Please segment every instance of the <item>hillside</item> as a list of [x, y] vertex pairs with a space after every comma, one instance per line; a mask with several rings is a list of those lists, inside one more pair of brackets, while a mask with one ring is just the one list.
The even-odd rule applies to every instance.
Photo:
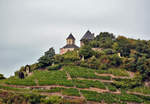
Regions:
[[31, 65], [22, 66], [19, 70], [15, 72], [15, 76], [6, 79], [1, 75], [3, 80], [0, 80], [0, 104], [63, 104], [150, 104], [150, 58], [149, 53], [150, 45], [150, 41], [139, 40], [131, 39], [121, 36], [115, 38], [112, 34], [104, 32], [97, 36], [94, 40], [90, 41], [85, 41], [84, 45], [79, 49], [73, 50], [61, 55], [59, 54], [55, 54], [55, 50], [51, 47], [43, 56], [39, 58], [38, 62]]
[[110, 69], [107, 71], [102, 71], [75, 66], [64, 66], [66, 67], [62, 67], [60, 70], [52, 71], [46, 71], [48, 70], [42, 71], [40, 70], [32, 72], [32, 74], [26, 78], [25, 79], [21, 79], [14, 77], [1, 81], [1, 83], [0, 88], [2, 92], [6, 91], [11, 93], [26, 94], [35, 93], [36, 95], [47, 96], [61, 96], [62, 99], [65, 99], [64, 102], [73, 102], [76, 104], [82, 104], [86, 103], [91, 104], [98, 104], [98, 102], [104, 102], [110, 104], [114, 103], [118, 104], [135, 103], [140, 104], [145, 102], [145, 104], [149, 104], [150, 96], [150, 88], [146, 87], [137, 87], [133, 89], [119, 89], [115, 86], [115, 82], [120, 83], [125, 80], [130, 80], [131, 82], [134, 77], [135, 77], [134, 73], [120, 69], [115, 71], [111, 71], [114, 69]]

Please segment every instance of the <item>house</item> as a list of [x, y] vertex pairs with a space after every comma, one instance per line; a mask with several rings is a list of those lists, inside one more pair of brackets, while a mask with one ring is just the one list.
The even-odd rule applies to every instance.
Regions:
[[79, 47], [75, 45], [75, 39], [73, 35], [71, 33], [66, 40], [66, 44], [67, 43], [64, 47], [60, 49], [60, 54], [63, 54], [67, 52], [68, 51], [73, 51], [74, 49], [78, 49]]
[[82, 47], [83, 46], [85, 41], [90, 41], [94, 39], [95, 37], [94, 38], [94, 33], [92, 33], [88, 30], [82, 38], [81, 37], [80, 43], [80, 47]]
[[[73, 35], [71, 33], [67, 38], [66, 40], [67, 44], [62, 48], [60, 48], [60, 54], [64, 54], [68, 51], [73, 51], [74, 49], [78, 49], [79, 47], [75, 45], [75, 39]], [[80, 46], [82, 47], [86, 41], [90, 41], [94, 39], [95, 37], [94, 38], [94, 33], [92, 33], [88, 30], [81, 39], [80, 42]], [[102, 49], [96, 48], [92, 49], [95, 51], [99, 51]]]

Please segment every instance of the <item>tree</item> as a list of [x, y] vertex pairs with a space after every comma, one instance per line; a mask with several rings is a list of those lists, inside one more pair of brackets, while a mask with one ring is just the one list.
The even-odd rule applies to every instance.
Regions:
[[147, 80], [150, 79], [149, 77], [150, 75], [150, 59], [146, 59], [145, 57], [141, 57], [143, 58], [139, 58], [137, 62], [137, 67], [136, 68], [140, 73], [142, 76], [143, 80]]
[[123, 36], [119, 36], [116, 40], [116, 43], [114, 43], [113, 47], [117, 52], [121, 53], [121, 56], [128, 57], [129, 57], [130, 53], [130, 44], [127, 38]]
[[94, 55], [94, 51], [92, 50], [90, 46], [86, 45], [82, 46], [84, 47], [81, 47], [79, 51], [79, 55], [85, 58], [86, 59]]
[[117, 55], [112, 55], [110, 58], [111, 62], [109, 63], [113, 66], [117, 66], [116, 67], [121, 65], [122, 63], [122, 62], [121, 58]]
[[6, 78], [2, 75], [4, 74], [0, 74], [0, 80], [3, 79], [4, 79]]
[[136, 44], [136, 51], [144, 55], [148, 58], [150, 58], [150, 45], [149, 41], [143, 40], [138, 40]]
[[77, 50], [73, 50], [75, 51], [69, 51], [66, 53], [62, 55], [64, 59], [64, 61], [70, 61], [68, 62], [80, 60], [80, 58]]
[[39, 67], [43, 67], [47, 66], [52, 65], [52, 64], [54, 61], [55, 50], [52, 48], [49, 49], [49, 50], [44, 53], [46, 54], [38, 59], [39, 64], [38, 62]]
[[96, 36], [96, 37], [92, 42], [91, 40], [90, 44], [92, 47], [107, 48], [112, 48], [112, 45], [115, 39], [115, 37], [112, 33], [106, 32], [101, 32], [100, 34]]
[[23, 72], [19, 72], [19, 76], [17, 76], [21, 79], [24, 79], [25, 77], [24, 73]]

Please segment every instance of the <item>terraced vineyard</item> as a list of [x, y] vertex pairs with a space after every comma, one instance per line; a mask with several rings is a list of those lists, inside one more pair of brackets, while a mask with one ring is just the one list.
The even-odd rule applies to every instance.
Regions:
[[126, 71], [123, 69], [109, 69], [104, 71], [100, 70], [91, 69], [75, 66], [66, 66], [61, 69], [62, 70], [49, 71], [43, 70], [45, 71], [38, 70], [34, 71], [30, 76], [24, 79], [20, 79], [15, 77], [8, 78], [10, 79], [2, 80], [0, 83], [0, 89], [5, 91], [12, 91], [10, 92], [16, 91], [21, 93], [24, 92], [28, 93], [29, 92], [38, 93], [38, 94], [50, 96], [51, 95], [55, 95], [63, 97], [68, 97], [72, 99], [81, 100], [86, 102], [84, 103], [95, 104], [105, 103], [110, 104], [132, 104], [130, 103], [137, 104], [150, 104], [150, 88], [146, 87], [140, 87], [132, 89], [126, 90], [128, 89], [119, 89], [115, 86], [114, 82], [120, 82], [123, 80], [129, 80], [133, 78], [135, 76], [131, 75], [131, 73]]

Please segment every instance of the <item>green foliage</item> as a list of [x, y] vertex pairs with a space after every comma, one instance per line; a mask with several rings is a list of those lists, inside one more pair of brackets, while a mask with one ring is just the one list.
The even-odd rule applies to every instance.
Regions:
[[99, 61], [97, 60], [95, 56], [92, 57], [86, 60], [82, 61], [81, 61], [77, 64], [80, 65], [80, 66], [94, 69], [98, 69], [99, 65]]
[[99, 102], [103, 101], [109, 104], [115, 103], [119, 104], [118, 103], [120, 104], [122, 102], [133, 102], [140, 103], [144, 102], [143, 99], [135, 95], [123, 94], [119, 94], [117, 95], [109, 93], [99, 93], [92, 91], [81, 90], [82, 93], [85, 98], [89, 101], [94, 101]]
[[113, 47], [117, 52], [121, 53], [121, 56], [128, 57], [129, 57], [130, 53], [130, 48], [131, 50], [129, 41], [126, 37], [122, 36], [120, 36], [116, 39], [116, 43], [114, 43]]
[[97, 73], [102, 74], [113, 74], [115, 76], [129, 76], [129, 74], [125, 69], [115, 68], [117, 69], [113, 68], [109, 68], [108, 70], [97, 70]]
[[41, 104], [41, 102], [42, 104], [41, 99], [45, 97], [46, 96], [38, 95], [40, 94], [26, 93], [21, 93], [7, 92], [3, 91], [1, 92], [0, 93], [0, 97], [2, 100], [1, 99], [2, 104]]
[[30, 91], [28, 89], [18, 88], [10, 87], [2, 85], [0, 85], [0, 89], [6, 90], [19, 91]]
[[0, 74], [0, 80], [4, 79], [6, 78], [2, 75], [4, 74]]
[[79, 55], [85, 58], [86, 59], [94, 55], [94, 51], [92, 50], [90, 46], [86, 45], [82, 46], [84, 47], [81, 47], [79, 51]]
[[73, 51], [69, 51], [63, 55], [62, 56], [64, 61], [74, 61], [72, 62], [79, 60], [80, 58], [77, 50]]
[[115, 79], [118, 80], [113, 83], [117, 88], [124, 88], [128, 89], [137, 87], [142, 85], [142, 78], [139, 76], [137, 76], [131, 79]]
[[112, 45], [115, 39], [115, 36], [111, 33], [106, 32], [102, 32], [98, 35], [97, 35], [95, 39], [89, 43], [92, 47], [97, 47], [106, 49], [104, 48], [112, 48]]
[[30, 102], [28, 103], [35, 104], [40, 104], [42, 96], [38, 94], [29, 93], [24, 95], [25, 99], [26, 99]]
[[108, 64], [103, 64], [98, 68], [102, 70], [107, 70], [108, 68]]
[[58, 63], [62, 63], [64, 59], [63, 55], [60, 55], [58, 54], [54, 56], [55, 63], [60, 64]]
[[45, 52], [45, 55], [39, 58], [38, 60], [39, 64], [38, 62], [39, 67], [43, 67], [51, 65], [54, 61], [55, 50], [52, 48], [49, 49], [49, 50]]
[[136, 45], [136, 50], [137, 52], [146, 54], [146, 57], [149, 58], [150, 58], [150, 54], [149, 56], [150, 52], [150, 42], [145, 40], [137, 40]]
[[150, 59], [143, 58], [139, 58], [137, 62], [137, 66], [136, 69], [139, 70], [137, 71], [141, 73], [143, 80], [147, 80], [150, 79], [149, 77], [150, 73]]
[[113, 92], [117, 91], [117, 88], [110, 83], [105, 83], [105, 85], [109, 90]]
[[61, 97], [59, 96], [51, 96], [49, 97], [44, 98], [41, 100], [45, 103], [43, 104], [61, 104], [63, 101]]
[[4, 81], [4, 83], [12, 85], [20, 85], [31, 86], [35, 86], [36, 84], [35, 80], [37, 80], [38, 84], [41, 85], [57, 85], [70, 86], [68, 87], [72, 86], [73, 86], [73, 85], [72, 81], [68, 80], [67, 79], [66, 73], [63, 71], [58, 71], [60, 70], [54, 71], [44, 71], [36, 70], [38, 71], [34, 71], [34, 73], [30, 76], [24, 79], [20, 79], [15, 77], [16, 78], [11, 78]]
[[136, 92], [144, 94], [149, 94], [150, 96], [150, 87], [140, 86], [142, 87], [137, 87], [133, 89], [129, 89], [130, 92]]
[[109, 68], [110, 67], [117, 67], [121, 65], [122, 64], [122, 60], [118, 55], [114, 54], [115, 55], [102, 55], [98, 58], [97, 58], [94, 56], [90, 58], [86, 59], [88, 60], [81, 61], [76, 65], [78, 65], [89, 68], [96, 69], [101, 69], [105, 70]]
[[61, 68], [61, 65], [59, 64], [54, 64], [56, 65], [48, 66], [47, 69], [50, 70], [57, 70]]
[[99, 76], [95, 75], [95, 71], [97, 70], [82, 67], [72, 66], [67, 66], [63, 68], [65, 69], [63, 70], [65, 70], [69, 73], [72, 78], [83, 78], [98, 79], [109, 80], [112, 78], [109, 76]]
[[111, 66], [115, 66], [116, 67], [121, 65], [122, 63], [122, 59], [117, 55], [114, 55], [110, 56], [110, 64]]
[[114, 51], [111, 49], [106, 49], [104, 50], [103, 50], [106, 55], [113, 54], [114, 54]]
[[39, 68], [38, 63], [33, 63], [35, 64], [30, 65], [31, 71], [33, 71]]
[[74, 83], [76, 87], [81, 88], [88, 88], [92, 87], [95, 88], [106, 89], [104, 84], [103, 83], [99, 81], [85, 80], [73, 80]]
[[34, 80], [30, 79], [23, 79], [15, 78], [11, 78], [13, 79], [8, 79], [4, 82], [7, 84], [12, 85], [20, 85], [31, 86], [35, 86], [36, 84]]
[[63, 95], [74, 96], [80, 96], [79, 91], [77, 89], [73, 88], [69, 88], [67, 89], [63, 89], [62, 92]]

